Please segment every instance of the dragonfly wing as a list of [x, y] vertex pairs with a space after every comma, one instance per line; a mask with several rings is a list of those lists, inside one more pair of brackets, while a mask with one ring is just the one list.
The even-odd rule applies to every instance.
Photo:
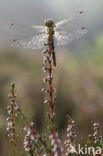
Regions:
[[68, 44], [74, 40], [79, 38], [83, 36], [83, 35], [87, 33], [87, 31], [83, 26], [82, 28], [69, 31], [57, 31], [55, 34], [55, 44], [58, 45], [64, 45]]
[[25, 38], [21, 40], [18, 39], [13, 41], [11, 45], [11, 46], [24, 48], [33, 49], [41, 49], [44, 45], [45, 42], [47, 42], [47, 36], [44, 32], [43, 34], [31, 37], [32, 38]]
[[45, 27], [43, 26], [31, 26], [27, 25], [17, 24], [11, 23], [9, 29], [11, 31], [15, 33], [16, 35], [17, 33], [17, 36], [21, 37], [19, 36], [23, 37], [35, 34], [40, 33], [44, 33], [45, 31]]
[[78, 16], [83, 14], [83, 11], [79, 11], [81, 12], [78, 12], [70, 17], [70, 18], [63, 20], [57, 23], [56, 24], [56, 30], [59, 29], [59, 28], [67, 23], [68, 23], [74, 19]]

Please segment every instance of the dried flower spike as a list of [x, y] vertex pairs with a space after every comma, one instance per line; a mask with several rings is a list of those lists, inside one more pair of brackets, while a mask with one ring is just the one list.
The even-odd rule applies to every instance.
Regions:
[[68, 126], [67, 131], [67, 139], [64, 143], [66, 148], [66, 152], [65, 155], [67, 156], [71, 154], [76, 153], [75, 146], [75, 139], [76, 135], [75, 130], [75, 124], [74, 119], [73, 121], [70, 117]]
[[17, 141], [16, 137], [17, 139], [15, 128], [15, 119], [14, 118], [15, 114], [15, 110], [19, 109], [19, 108], [16, 103], [15, 98], [16, 98], [15, 89], [15, 83], [14, 82], [12, 83], [11, 84], [10, 90], [11, 92], [9, 96], [10, 104], [11, 105], [7, 107], [8, 111], [8, 115], [9, 115], [6, 120], [8, 121], [8, 125], [7, 123], [8, 127], [7, 126], [8, 135], [11, 139], [11, 141], [14, 145], [15, 151], [17, 155], [18, 152], [17, 145]]
[[51, 141], [52, 149], [52, 153], [53, 151], [54, 156], [64, 156], [64, 149], [62, 145], [61, 140], [60, 140], [58, 132], [54, 132], [56, 133], [50, 135], [49, 137]]
[[102, 138], [100, 130], [100, 124], [99, 123], [95, 123], [93, 124], [94, 130], [93, 136], [94, 138], [94, 144], [97, 146], [101, 145], [100, 144], [100, 140], [101, 142]]

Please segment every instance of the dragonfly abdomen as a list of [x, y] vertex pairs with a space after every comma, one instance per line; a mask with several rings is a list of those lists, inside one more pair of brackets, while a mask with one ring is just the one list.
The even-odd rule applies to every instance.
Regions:
[[50, 33], [49, 35], [48, 33], [48, 37], [49, 49], [52, 55], [53, 64], [56, 68], [56, 58], [55, 54], [54, 41], [54, 34]]
[[55, 52], [54, 41], [54, 37], [52, 40], [52, 56], [53, 60], [53, 64], [56, 68], [56, 57]]

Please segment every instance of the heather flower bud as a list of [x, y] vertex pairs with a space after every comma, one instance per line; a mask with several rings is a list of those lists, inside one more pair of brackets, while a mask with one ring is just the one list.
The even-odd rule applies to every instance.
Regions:
[[8, 106], [7, 109], [10, 110], [11, 110], [12, 106]]
[[8, 112], [9, 116], [10, 115], [12, 111], [10, 109]]
[[44, 103], [49, 103], [49, 98], [45, 98]]
[[7, 132], [8, 131], [12, 129], [9, 127], [6, 128]]
[[13, 124], [13, 122], [8, 122], [8, 126], [12, 126]]
[[46, 50], [43, 50], [42, 54], [44, 55], [44, 54], [48, 53], [48, 49], [44, 49]]
[[47, 63], [45, 62], [49, 61], [49, 57], [48, 56], [44, 56], [43, 61], [43, 63]]
[[34, 126], [34, 122], [30, 122], [30, 126], [33, 127]]
[[8, 121], [10, 121], [12, 119], [9, 117], [5, 119]]
[[49, 71], [49, 68], [46, 67], [42, 67], [43, 72]]
[[50, 91], [44, 88], [40, 91], [47, 93]]
[[56, 89], [55, 88], [51, 89], [55, 92], [56, 92]]

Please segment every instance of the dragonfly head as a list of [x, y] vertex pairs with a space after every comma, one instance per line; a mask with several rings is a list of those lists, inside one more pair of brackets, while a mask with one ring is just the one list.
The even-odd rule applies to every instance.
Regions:
[[56, 27], [53, 20], [49, 19], [45, 21], [45, 26], [48, 27], [54, 27], [52, 28]]

